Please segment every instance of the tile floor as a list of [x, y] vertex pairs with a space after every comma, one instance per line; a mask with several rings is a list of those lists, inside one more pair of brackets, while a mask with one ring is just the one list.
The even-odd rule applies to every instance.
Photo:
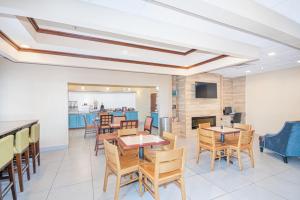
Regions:
[[[254, 169], [250, 167], [248, 156], [243, 156], [244, 171], [239, 171], [236, 161], [228, 167], [225, 161], [217, 161], [214, 173], [209, 171], [209, 153], [204, 153], [201, 157], [200, 163], [196, 165], [195, 158], [195, 138], [179, 138], [179, 145], [187, 148], [188, 155], [186, 163], [185, 176], [187, 199], [192, 200], [200, 199], [203, 200], [211, 199], [222, 200], [242, 200], [247, 199], [264, 200], [268, 199], [273, 200], [280, 200], [284, 199], [295, 200], [300, 200], [300, 159], [295, 158], [290, 160], [288, 165], [284, 164], [281, 158], [269, 152], [261, 153], [258, 150], [257, 143], [255, 143], [255, 157], [256, 165]], [[72, 130], [70, 133], [70, 144], [68, 149], [59, 151], [45, 152], [41, 154], [41, 165], [38, 169], [37, 173], [31, 176], [31, 180], [25, 182], [25, 191], [18, 194], [19, 199], [24, 200], [104, 200], [113, 199], [115, 187], [115, 177], [109, 176], [108, 190], [105, 194], [102, 190], [105, 158], [102, 151], [96, 158], [93, 151], [94, 145], [94, 135], [83, 140], [83, 130]], [[120, 199], [124, 200], [153, 199], [149, 193], [145, 193], [143, 197], [139, 197], [137, 183], [135, 183], [121, 188]], [[165, 188], [160, 188], [160, 196], [162, 200], [166, 199], [171, 200], [181, 199], [180, 190], [175, 184], [170, 184]], [[4, 200], [12, 199], [9, 194]]]

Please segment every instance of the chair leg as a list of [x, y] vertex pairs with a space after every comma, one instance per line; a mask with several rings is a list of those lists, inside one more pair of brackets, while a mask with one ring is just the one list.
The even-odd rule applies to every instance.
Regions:
[[260, 152], [263, 152], [264, 150], [264, 148], [262, 147], [260, 147]]
[[29, 147], [24, 153], [25, 157], [25, 161], [27, 174], [27, 180], [30, 180], [30, 171], [29, 156]]
[[283, 156], [283, 160], [286, 165], [288, 163], [288, 159], [287, 156]]
[[143, 177], [142, 174], [139, 170], [139, 192], [141, 197], [143, 194], [143, 187], [142, 189], [143, 185], [142, 181]]
[[251, 164], [252, 168], [254, 168], [254, 159], [253, 150], [251, 147], [249, 150], [250, 154]]
[[119, 194], [120, 188], [121, 176], [119, 175], [117, 175], [116, 186], [115, 191], [115, 195], [114, 200], [119, 200]]
[[36, 144], [36, 150], [38, 157], [38, 166], [40, 166], [40, 147], [39, 140]]
[[96, 139], [95, 148], [95, 154], [97, 157], [98, 153], [98, 141]]
[[197, 164], [198, 164], [200, 159], [201, 147], [198, 147], [197, 152], [197, 156], [196, 154], [197, 158]]
[[244, 169], [243, 168], [242, 165], [241, 156], [241, 152], [239, 148], [237, 151], [238, 158], [238, 162], [240, 170]]
[[21, 154], [17, 154], [15, 155], [16, 159], [16, 163], [18, 176], [19, 184], [20, 192], [23, 192], [24, 188], [23, 189], [23, 184], [22, 169], [22, 161]]
[[227, 152], [227, 160], [226, 158], [227, 162], [227, 166], [231, 165], [230, 164], [230, 163], [231, 149], [228, 149]]
[[154, 198], [155, 200], [159, 200], [160, 199], [159, 194], [159, 188], [158, 183], [154, 183]]
[[182, 200], [186, 200], [186, 196], [185, 187], [184, 179], [182, 178], [181, 177], [179, 181], [180, 185], [180, 188], [181, 192]]
[[103, 187], [103, 191], [106, 192], [107, 188], [108, 176], [108, 170], [109, 170], [106, 164], [105, 170], [105, 174]]
[[31, 151], [32, 155], [32, 159], [33, 169], [33, 173], [36, 173], [36, 144], [34, 143], [33, 142], [30, 146]]
[[210, 170], [213, 171], [214, 169], [215, 162], [216, 152], [214, 149], [211, 153], [211, 159]]
[[17, 197], [15, 185], [14, 175], [13, 162], [12, 162], [8, 165], [8, 169], [9, 179], [12, 184], [11, 189], [13, 200], [17, 200]]

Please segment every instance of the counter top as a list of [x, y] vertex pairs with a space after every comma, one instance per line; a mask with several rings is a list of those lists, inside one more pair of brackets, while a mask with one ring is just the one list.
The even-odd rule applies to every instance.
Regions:
[[21, 120], [17, 121], [0, 121], [0, 137], [13, 132], [18, 131], [18, 130], [26, 127], [30, 127], [33, 123], [34, 124], [38, 122], [38, 120]]

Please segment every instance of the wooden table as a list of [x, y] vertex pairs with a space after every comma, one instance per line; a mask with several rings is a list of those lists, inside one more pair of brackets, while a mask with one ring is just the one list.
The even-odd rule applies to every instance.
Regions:
[[223, 144], [225, 141], [225, 135], [228, 134], [239, 133], [240, 131], [240, 129], [238, 129], [227, 127], [210, 127], [208, 128], [204, 128], [205, 130], [214, 131], [215, 133], [219, 133], [221, 136], [222, 137], [220, 139]]
[[26, 128], [30, 127], [34, 124], [38, 123], [38, 120], [21, 120], [17, 121], [0, 121], [0, 138], [3, 137], [8, 136], [6, 135], [14, 134], [18, 131], [24, 128]]
[[160, 137], [155, 135], [145, 134], [139, 134], [141, 135], [133, 136], [127, 136], [119, 138], [118, 139], [118, 143], [125, 149], [139, 148], [139, 157], [140, 159], [144, 159], [144, 147], [150, 146], [165, 145], [169, 144], [170, 142]]

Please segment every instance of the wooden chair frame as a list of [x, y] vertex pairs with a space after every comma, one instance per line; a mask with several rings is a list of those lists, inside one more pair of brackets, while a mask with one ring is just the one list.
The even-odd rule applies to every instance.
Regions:
[[101, 132], [103, 133], [107, 130], [109, 130], [110, 133], [110, 124], [112, 123], [113, 115], [106, 115], [102, 114], [104, 115], [100, 115], [100, 125], [99, 123], [100, 134]]
[[96, 126], [95, 121], [93, 125], [89, 125], [87, 121], [86, 115], [83, 115], [85, 125], [85, 129], [84, 138], [86, 138], [86, 135], [89, 134], [97, 134], [97, 124]]
[[[185, 200], [186, 198], [184, 178], [185, 153], [185, 148], [176, 149], [172, 150], [156, 152], [155, 159], [154, 163], [145, 163], [140, 165], [139, 170], [139, 191], [142, 196], [145, 190], [149, 191], [152, 196], [153, 196], [155, 200], [159, 200], [159, 186], [163, 185], [165, 186], [166, 184], [174, 181], [178, 183], [180, 187], [182, 199]], [[144, 185], [144, 190], [142, 189]]]
[[[251, 165], [254, 169], [254, 163], [253, 146], [254, 130], [250, 130], [248, 131], [241, 131], [239, 135], [238, 143], [236, 145], [230, 144], [228, 148], [227, 155], [227, 162], [229, 165], [230, 158], [232, 157], [236, 157], [238, 160], [238, 164], [241, 171], [243, 168], [241, 157], [241, 153], [243, 152], [248, 154], [250, 158], [251, 164]], [[232, 154], [234, 153], [235, 151], [237, 155]]]
[[121, 121], [120, 126], [121, 129], [127, 129], [138, 128], [138, 120], [124, 120], [126, 121]]
[[[153, 118], [151, 116], [147, 116], [145, 120], [144, 127], [144, 131], [148, 131], [150, 135], [152, 131]], [[149, 129], [146, 123], [148, 119], [151, 119], [149, 126]]]

